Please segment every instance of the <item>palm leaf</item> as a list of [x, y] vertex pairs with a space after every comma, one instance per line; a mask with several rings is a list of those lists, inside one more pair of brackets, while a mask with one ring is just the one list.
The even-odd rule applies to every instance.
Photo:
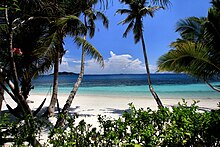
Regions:
[[78, 17], [74, 15], [70, 15], [63, 17], [57, 20], [56, 25], [58, 28], [69, 34], [74, 36], [81, 35], [85, 34], [87, 30], [87, 28], [86, 27]]
[[136, 16], [130, 15], [128, 15], [125, 19], [118, 23], [118, 24], [122, 24], [123, 25], [127, 23], [129, 23], [136, 18], [134, 17]]
[[134, 38], [135, 43], [139, 42], [141, 37], [141, 33], [143, 32], [143, 25], [141, 20], [136, 20], [136, 22], [135, 22], [133, 30]]
[[203, 38], [200, 36], [203, 36], [205, 32], [203, 25], [205, 23], [206, 19], [207, 18], [200, 17], [202, 18], [194, 17], [189, 17], [189, 18], [182, 20], [181, 20], [177, 22], [177, 26], [176, 31], [179, 32], [180, 32], [181, 37], [184, 39], [192, 40], [197, 41], [201, 41], [199, 40]]
[[[160, 57], [158, 63], [159, 71], [165, 71], [180, 72], [184, 72], [193, 76], [204, 79], [208, 79], [212, 77], [217, 74], [217, 76], [220, 72], [220, 68], [216, 65], [214, 61], [210, 59], [206, 48], [201, 44], [197, 44], [190, 42], [183, 42], [181, 43], [176, 43], [178, 44], [173, 43], [172, 45], [174, 49], [169, 51], [168, 53]], [[211, 72], [208, 71], [213, 71]]]
[[147, 6], [149, 7], [145, 7], [141, 9], [139, 13], [143, 16], [148, 15], [152, 17], [153, 17], [155, 12], [160, 9], [164, 7], [158, 6], [151, 7]]
[[47, 35], [49, 36], [44, 36], [39, 42], [39, 47], [35, 49], [34, 53], [33, 54], [39, 58], [36, 60], [37, 70], [42, 73], [47, 71], [52, 68], [53, 63], [54, 64], [56, 56], [55, 58], [55, 55], [57, 51], [59, 51], [61, 55], [60, 58], [60, 62], [63, 54], [64, 55], [65, 52], [63, 46], [63, 41], [64, 35], [60, 33], [57, 31]]
[[134, 20], [132, 20], [129, 24], [124, 33], [123, 32], [123, 37], [127, 37], [128, 31], [129, 33], [132, 29], [134, 25]]
[[96, 17], [101, 20], [102, 20], [103, 25], [104, 25], [107, 29], [109, 25], [109, 21], [108, 18], [104, 15], [105, 14], [99, 11], [96, 12]]
[[87, 29], [89, 32], [89, 34], [90, 38], [94, 37], [95, 32], [95, 28], [96, 26], [94, 22], [94, 18], [93, 20], [92, 18], [88, 20], [88, 24]]
[[115, 14], [115, 15], [118, 14], [122, 14], [120, 15], [124, 14], [128, 14], [132, 13], [132, 11], [128, 9], [118, 9]]
[[151, 3], [155, 5], [160, 5], [166, 7], [168, 7], [170, 4], [171, 6], [171, 4], [170, 0], [150, 0]]
[[84, 48], [86, 53], [98, 62], [101, 66], [102, 67], [104, 67], [104, 60], [102, 56], [95, 47], [90, 44], [89, 42], [78, 36], [76, 36], [75, 39], [75, 41], [74, 41], [79, 47], [83, 45]]

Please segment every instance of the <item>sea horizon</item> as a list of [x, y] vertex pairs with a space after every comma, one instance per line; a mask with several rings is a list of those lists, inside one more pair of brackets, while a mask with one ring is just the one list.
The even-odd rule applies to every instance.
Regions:
[[[87, 74], [84, 74], [84, 76], [103, 75], [147, 75], [147, 73], [91, 73]], [[181, 73], [165, 72], [152, 72], [154, 73], [150, 73], [150, 75], [164, 74], [164, 75], [168, 74], [166, 75], [175, 74], [173, 75], [177, 74], [180, 75], [178, 74], [182, 74], [186, 75], [185, 73]], [[79, 73], [66, 71], [61, 71], [63, 72], [60, 72], [57, 74], [62, 75], [79, 75]], [[40, 75], [41, 76], [50, 76], [54, 74], [52, 73], [49, 73]]]
[[[80, 87], [77, 94], [81, 95], [105, 97], [107, 96], [120, 97], [139, 97], [148, 98], [152, 97], [148, 88], [146, 74], [94, 74], [88, 74], [83, 76], [84, 77]], [[152, 73], [151, 77], [154, 89], [161, 98], [182, 98], [186, 99], [190, 98], [197, 99], [202, 98], [200, 99], [207, 98], [219, 98], [219, 93], [213, 90], [206, 84], [202, 81], [182, 73], [178, 74], [174, 73]], [[47, 95], [52, 93], [53, 75], [44, 75], [39, 77], [33, 81], [33, 86], [36, 87], [32, 90], [31, 94]], [[63, 94], [68, 95], [72, 89], [76, 80], [79, 75], [75, 74], [64, 74], [59, 76], [59, 89], [58, 94]], [[220, 84], [216, 79], [211, 81], [214, 86], [219, 86]]]

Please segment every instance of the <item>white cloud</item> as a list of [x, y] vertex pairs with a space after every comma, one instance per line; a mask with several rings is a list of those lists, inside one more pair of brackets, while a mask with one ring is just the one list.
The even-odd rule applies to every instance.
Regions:
[[[104, 68], [100, 68], [102, 67], [96, 62], [92, 59], [91, 60], [87, 60], [85, 64], [85, 74], [131, 74], [144, 73], [146, 72], [144, 63], [142, 63], [138, 58], [134, 60], [132, 56], [128, 54], [116, 55], [114, 52], [110, 51], [110, 57], [104, 61], [106, 63], [105, 64]], [[80, 61], [75, 60], [70, 58], [63, 58], [63, 61], [61, 65], [60, 66], [60, 71], [70, 71], [78, 73], [80, 70]], [[148, 66], [150, 67], [151, 72], [155, 72], [157, 69], [157, 67], [152, 65]], [[70, 65], [70, 63], [74, 63], [74, 66]]]
[[72, 71], [71, 67], [70, 67], [68, 62], [66, 61], [62, 61], [61, 65], [60, 63], [59, 71], [68, 71], [68, 72]]

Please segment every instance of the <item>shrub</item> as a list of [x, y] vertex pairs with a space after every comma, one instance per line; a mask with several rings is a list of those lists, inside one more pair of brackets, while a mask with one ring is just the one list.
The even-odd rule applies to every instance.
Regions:
[[33, 143], [33, 139], [38, 138], [38, 134], [40, 137], [41, 130], [46, 127], [46, 122], [42, 121], [44, 120], [39, 118], [28, 116], [26, 117], [22, 120], [18, 119], [14, 119], [12, 123], [9, 119], [10, 116], [7, 114], [2, 115], [4, 116], [0, 116], [0, 145], [4, 145], [4, 144], [9, 142], [14, 146], [24, 146], [28, 144], [32, 144]]
[[[131, 103], [129, 110], [124, 112], [120, 118], [116, 119], [107, 118], [106, 116], [98, 115], [98, 121], [100, 124], [99, 128], [95, 128], [91, 125], [82, 120], [76, 125], [75, 120], [76, 116], [69, 116], [66, 118], [67, 122], [65, 127], [61, 128], [52, 128], [50, 131], [49, 137], [47, 145], [60, 146], [92, 147], [97, 146], [103, 147], [108, 146], [114, 147], [119, 146], [123, 147], [160, 146], [210, 146], [214, 147], [220, 146], [220, 110], [205, 111], [201, 111], [197, 105], [198, 101], [188, 106], [184, 100], [183, 103], [179, 103], [178, 106], [174, 106], [170, 108], [162, 108], [154, 111], [149, 108], [145, 109], [136, 109]], [[29, 128], [26, 124], [19, 121], [11, 123], [8, 120], [6, 115], [0, 118], [0, 144], [3, 144], [7, 139], [9, 137], [13, 139], [14, 145], [22, 146], [25, 141], [28, 142], [30, 137], [37, 137], [45, 123], [41, 121], [37, 118], [27, 118], [34, 128]]]
[[74, 118], [69, 118], [67, 125], [69, 126], [64, 129], [59, 128], [52, 132], [57, 132], [50, 138], [49, 142], [56, 146], [70, 146], [68, 145], [77, 146], [116, 146], [129, 147], [152, 146], [220, 146], [220, 110], [204, 111], [200, 111], [198, 106], [196, 104], [199, 102], [194, 102], [191, 106], [187, 106], [187, 104], [184, 100], [183, 103], [178, 105], [179, 106], [174, 106], [170, 109], [166, 108], [162, 108], [158, 110], [154, 111], [149, 108], [147, 110], [141, 109], [143, 108], [137, 110], [131, 103], [130, 106], [130, 110], [124, 112], [122, 116], [118, 119], [114, 120], [106, 117], [107, 116], [99, 116], [98, 119], [100, 125], [99, 129], [90, 127], [92, 125], [87, 124], [82, 120], [78, 125], [74, 124]]

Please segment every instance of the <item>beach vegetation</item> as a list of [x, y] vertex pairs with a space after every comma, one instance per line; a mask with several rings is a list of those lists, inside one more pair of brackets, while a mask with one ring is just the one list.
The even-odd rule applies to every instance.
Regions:
[[[45, 71], [49, 70], [50, 66], [41, 60], [33, 53], [35, 49], [38, 44], [37, 40], [39, 39], [47, 28], [48, 23], [48, 19], [46, 19], [45, 8], [42, 1], [24, 1], [11, 0], [7, 1], [0, 1], [1, 7], [0, 11], [1, 17], [1, 22], [0, 26], [1, 36], [0, 40], [1, 44], [1, 49], [0, 56], [1, 60], [0, 64], [1, 72], [0, 70], [1, 79], [0, 83], [5, 92], [7, 92], [12, 99], [17, 104], [16, 108], [11, 108], [11, 106], [4, 100], [9, 111], [13, 115], [18, 118], [19, 121], [23, 120], [23, 124], [28, 128], [36, 129], [36, 126], [31, 121], [41, 108], [45, 101], [44, 100], [36, 111], [32, 111], [29, 106], [27, 100], [30, 92], [32, 88], [32, 79]], [[40, 145], [34, 134], [34, 131], [30, 131], [28, 135], [28, 141], [31, 145], [35, 146]]]
[[[32, 80], [41, 74], [48, 71], [51, 67], [51, 62], [49, 63], [47, 58], [39, 58], [38, 54], [36, 54], [36, 48], [38, 48], [40, 38], [43, 36], [49, 27], [49, 15], [56, 15], [54, 11], [50, 11], [50, 14], [46, 13], [48, 8], [45, 6], [49, 4], [41, 1], [36, 2], [36, 1], [27, 2], [29, 1], [18, 1], [1, 1], [1, 5], [3, 8], [1, 11], [2, 16], [1, 19], [0, 32], [1, 30], [1, 59], [2, 59], [0, 64], [1, 68], [0, 74], [2, 78], [0, 82], [2, 87], [11, 97], [18, 105], [17, 109], [13, 112], [22, 113], [24, 105], [29, 112], [27, 113], [32, 114], [28, 107], [28, 105], [25, 101], [28, 99], [30, 92], [34, 87], [32, 84]], [[51, 10], [55, 8], [51, 5]]]
[[[152, 95], [156, 101], [158, 105], [158, 107], [163, 107], [163, 105], [159, 97], [155, 91], [152, 84], [151, 77], [150, 73], [148, 60], [145, 41], [143, 32], [143, 21], [144, 17], [148, 15], [148, 16], [153, 17], [155, 12], [159, 10], [160, 9], [164, 9], [167, 5], [169, 2], [168, 0], [164, 1], [152, 1], [155, 3], [150, 3], [146, 0], [120, 0], [120, 2], [125, 4], [128, 5], [128, 8], [122, 9], [118, 9], [116, 12], [116, 14], [126, 14], [127, 16], [126, 18], [119, 23], [123, 25], [128, 24], [128, 25], [123, 35], [123, 37], [126, 37], [129, 32], [132, 31], [133, 31], [134, 37], [134, 42], [137, 43], [141, 40], [144, 58], [147, 75], [147, 79], [150, 91]], [[159, 3], [156, 2], [161, 2]]]
[[202, 80], [206, 83], [213, 89], [220, 92], [220, 89], [214, 86], [210, 82], [210, 80], [215, 79], [219, 79], [220, 68], [219, 49], [220, 45], [219, 41], [220, 37], [220, 7], [219, 9], [220, 1], [218, 0], [211, 0], [212, 7], [209, 9], [207, 17], [191, 17], [178, 21], [176, 31], [180, 33], [180, 38], [170, 44], [171, 49], [169, 52], [159, 58], [158, 63], [159, 71], [168, 71], [180, 73], [185, 73], [198, 78]]
[[136, 109], [133, 104], [130, 104], [130, 108], [129, 111], [125, 111], [120, 118], [116, 119], [109, 118], [105, 116], [99, 116], [98, 121], [100, 125], [98, 129], [88, 124], [83, 120], [76, 124], [75, 120], [74, 120], [76, 116], [68, 117], [67, 121], [67, 125], [64, 129], [58, 128], [52, 128], [50, 136], [49, 143], [54, 144], [56, 146], [66, 146], [70, 145], [77, 146], [124, 146], [122, 147], [130, 146], [134, 147], [141, 146], [211, 146], [216, 147], [220, 145], [219, 124], [220, 126], [220, 110], [215, 110], [207, 111], [202, 109], [197, 106], [198, 102], [199, 101], [195, 101], [189, 106], [185, 100], [181, 103], [177, 103], [179, 104], [170, 108], [165, 107], [157, 110], [152, 110], [148, 107], [146, 110], [142, 109]]
[[190, 105], [184, 100], [176, 106], [160, 108], [162, 109], [153, 110], [149, 108], [143, 109], [144, 108], [137, 109], [131, 102], [129, 109], [124, 112], [121, 117], [115, 119], [105, 116], [98, 115], [98, 119], [99, 127], [95, 127], [87, 123], [83, 120], [76, 122], [77, 114], [65, 116], [63, 115], [60, 117], [65, 117], [66, 123], [65, 127], [54, 128], [53, 125], [44, 119], [29, 117], [28, 119], [36, 127], [31, 127], [23, 121], [17, 120], [10, 123], [8, 115], [1, 116], [0, 123], [0, 144], [9, 143], [20, 146], [30, 144], [30, 138], [33, 136], [40, 139], [41, 132], [49, 129], [49, 137], [43, 146], [78, 146], [76, 147], [85, 146], [117, 146], [126, 147], [131, 146], [131, 147], [154, 146], [211, 146], [216, 147], [220, 145], [220, 136], [219, 132], [220, 118], [220, 109], [213, 110], [209, 110], [198, 107], [198, 101], [195, 101]]
[[[40, 146], [42, 145], [38, 142], [38, 144], [34, 143], [33, 144], [32, 138], [36, 138], [38, 140], [40, 139], [40, 136], [42, 132], [45, 128], [49, 127], [50, 123], [49, 123], [43, 119], [35, 117], [30, 116], [32, 115], [27, 116], [23, 120], [16, 118], [11, 121], [12, 117], [10, 115], [6, 114], [0, 116], [0, 145], [4, 145], [6, 143], [15, 146]], [[30, 127], [29, 123], [32, 123], [32, 127]], [[28, 123], [24, 121], [27, 121], [28, 119]]]

